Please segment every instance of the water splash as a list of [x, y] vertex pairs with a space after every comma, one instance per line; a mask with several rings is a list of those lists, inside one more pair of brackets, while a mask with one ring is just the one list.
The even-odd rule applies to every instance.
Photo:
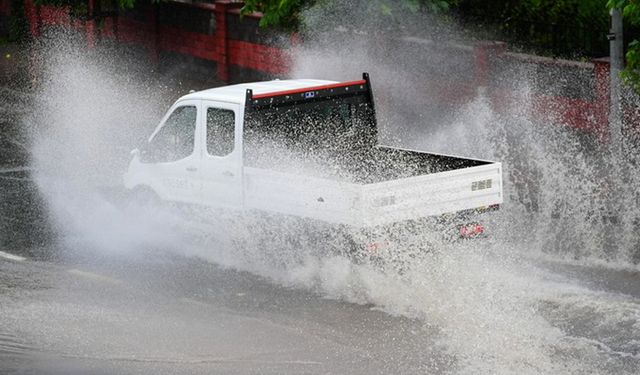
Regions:
[[[606, 252], [603, 222], [596, 216], [606, 202], [601, 196], [602, 171], [608, 160], [592, 154], [570, 130], [537, 123], [531, 115], [529, 81], [519, 82], [513, 104], [497, 112], [483, 90], [456, 110], [438, 110], [434, 98], [425, 99], [412, 71], [398, 71], [397, 59], [409, 60], [430, 50], [380, 59], [361, 39], [343, 40], [341, 49], [310, 43], [296, 53], [295, 75], [314, 78], [351, 79], [361, 73], [363, 60], [373, 77], [385, 142], [503, 161], [506, 176], [504, 209], [486, 217], [493, 238], [473, 243], [447, 243], [425, 228], [402, 233], [403, 242], [389, 248], [388, 258], [399, 258], [412, 266], [399, 273], [370, 263], [357, 264], [333, 251], [348, 246], [348, 238], [323, 227], [303, 224], [297, 219], [271, 219], [259, 215], [212, 212], [206, 209], [178, 210], [141, 206], [134, 204], [115, 205], [99, 187], [118, 185], [131, 149], [152, 130], [161, 111], [171, 100], [159, 100], [155, 87], [108, 68], [113, 61], [103, 56], [90, 57], [66, 47], [49, 54], [34, 115], [25, 121], [37, 124], [32, 140], [32, 161], [41, 192], [46, 198], [65, 245], [76, 249], [89, 248], [117, 255], [159, 249], [203, 258], [227, 266], [265, 276], [279, 284], [314, 290], [327, 297], [376, 306], [389, 313], [418, 318], [439, 331], [441, 345], [458, 361], [449, 373], [623, 373], [631, 367], [620, 365], [603, 366], [592, 358], [602, 359], [602, 348], [584, 340], [577, 344], [558, 319], [586, 307], [576, 303], [572, 296], [585, 296], [584, 290], [564, 281], [549, 280], [549, 274], [533, 265], [537, 255], [616, 261], [632, 265], [632, 250]], [[412, 249], [423, 249], [428, 245], [429, 250], [414, 258]], [[416, 125], [440, 122], [436, 128]], [[326, 48], [348, 52], [328, 54]], [[630, 218], [622, 227], [634, 227]], [[551, 312], [550, 302], [560, 307]], [[629, 311], [637, 311], [637, 305], [630, 305]]]

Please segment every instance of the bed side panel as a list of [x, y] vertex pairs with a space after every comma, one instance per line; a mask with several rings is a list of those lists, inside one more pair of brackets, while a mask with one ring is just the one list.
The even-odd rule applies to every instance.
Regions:
[[385, 224], [400, 221], [457, 212], [457, 211], [484, 207], [502, 203], [502, 172], [500, 162], [487, 165], [479, 166], [421, 176], [413, 177], [367, 185], [363, 187], [362, 207], [363, 217], [363, 225], [367, 226]]

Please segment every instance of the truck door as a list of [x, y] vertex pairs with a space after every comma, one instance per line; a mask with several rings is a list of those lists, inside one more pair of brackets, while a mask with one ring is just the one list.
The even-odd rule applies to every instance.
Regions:
[[201, 175], [203, 183], [203, 200], [210, 205], [233, 208], [241, 208], [243, 203], [242, 174], [242, 133], [241, 126], [242, 118], [239, 105], [221, 102], [203, 101], [202, 131], [204, 132], [204, 139]]
[[156, 130], [142, 151], [141, 160], [145, 173], [148, 178], [147, 184], [157, 192], [160, 197], [167, 200], [187, 202], [198, 202], [201, 192], [201, 182], [198, 178], [198, 171], [200, 163], [200, 147], [196, 141], [197, 127], [199, 115], [200, 101], [191, 100], [178, 102], [169, 112], [161, 124]]

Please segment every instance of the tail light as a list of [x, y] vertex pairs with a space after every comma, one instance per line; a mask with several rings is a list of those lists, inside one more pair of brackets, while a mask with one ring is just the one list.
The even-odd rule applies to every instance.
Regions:
[[471, 224], [466, 224], [461, 226], [459, 229], [459, 233], [462, 238], [472, 238], [482, 234], [485, 232], [485, 228], [482, 224], [476, 223], [469, 223]]

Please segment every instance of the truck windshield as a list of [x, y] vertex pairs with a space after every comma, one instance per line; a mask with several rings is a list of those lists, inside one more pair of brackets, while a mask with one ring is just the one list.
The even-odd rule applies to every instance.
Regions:
[[333, 100], [321, 103], [300, 103], [292, 105], [263, 109], [253, 112], [249, 115], [245, 124], [244, 135], [245, 162], [249, 165], [264, 167], [290, 161], [295, 158], [306, 163], [321, 162], [326, 163], [328, 159], [343, 159], [358, 149], [373, 147], [376, 140], [375, 124], [372, 111], [368, 103], [340, 100]]

